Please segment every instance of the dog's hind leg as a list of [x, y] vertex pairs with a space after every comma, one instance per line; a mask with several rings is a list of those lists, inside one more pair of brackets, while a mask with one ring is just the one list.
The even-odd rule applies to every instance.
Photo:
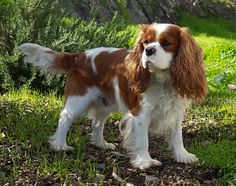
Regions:
[[87, 111], [89, 106], [96, 96], [94, 94], [95, 91], [91, 89], [92, 90], [88, 90], [86, 94], [82, 96], [69, 96], [66, 101], [64, 109], [61, 112], [60, 117], [56, 131], [53, 136], [50, 137], [49, 141], [51, 145], [52, 148], [56, 150], [72, 150], [73, 148], [67, 145], [66, 140], [66, 136], [70, 126], [76, 119]]
[[96, 111], [92, 113], [93, 118], [92, 122], [92, 126], [91, 143], [96, 146], [105, 149], [110, 149], [114, 150], [115, 149], [115, 145], [111, 143], [106, 142], [103, 135], [104, 124], [109, 114], [110, 113], [108, 113], [104, 111]]

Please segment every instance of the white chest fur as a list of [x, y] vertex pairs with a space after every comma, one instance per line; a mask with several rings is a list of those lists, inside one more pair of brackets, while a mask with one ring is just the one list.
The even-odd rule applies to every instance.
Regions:
[[169, 77], [165, 74], [161, 74], [161, 75], [153, 77], [151, 85], [149, 89], [143, 94], [144, 108], [146, 110], [148, 110], [149, 114], [150, 119], [151, 117], [151, 123], [149, 129], [149, 131], [156, 133], [165, 133], [169, 131], [169, 129], [175, 127], [177, 123], [181, 123], [183, 119], [183, 115], [185, 111], [185, 110], [189, 105], [191, 101], [187, 99], [182, 98], [176, 95], [174, 91]]

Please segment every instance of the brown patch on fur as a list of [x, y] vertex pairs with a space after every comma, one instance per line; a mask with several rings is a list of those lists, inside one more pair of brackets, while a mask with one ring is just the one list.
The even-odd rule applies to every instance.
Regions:
[[179, 47], [180, 39], [180, 27], [179, 27], [175, 25], [172, 25], [168, 27], [168, 29], [164, 32], [160, 33], [160, 34], [157, 40], [158, 40], [158, 42], [162, 45], [163, 42], [167, 41], [169, 44], [170, 45], [164, 46], [163, 45], [163, 49], [167, 52], [170, 52], [176, 55], [177, 55]]
[[50, 51], [47, 53], [53, 53], [55, 57], [54, 61], [51, 66], [50, 68], [52, 68], [58, 71], [66, 72], [73, 69], [74, 67], [76, 70], [78, 66], [81, 70], [81, 68], [85, 68], [87, 66], [81, 61], [85, 61], [86, 55], [85, 57], [84, 53], [77, 53], [59, 52]]
[[112, 100], [114, 100], [114, 96], [113, 81], [116, 76], [117, 76], [119, 80], [120, 78], [123, 74], [123, 72], [121, 70], [125, 56], [128, 54], [126, 50], [118, 50], [120, 51], [115, 51], [110, 53], [108, 52], [101, 52], [100, 55], [99, 53], [95, 59], [95, 63], [97, 70], [96, 81], [97, 86], [102, 89], [103, 94]]
[[126, 58], [125, 60], [127, 71], [127, 76], [129, 76], [131, 80], [130, 81], [129, 85], [135, 93], [142, 93], [147, 89], [151, 76], [150, 72], [148, 68], [144, 69], [141, 63], [141, 59], [142, 53], [144, 49], [146, 40], [147, 41], [152, 43], [155, 39], [155, 29], [150, 25], [141, 25], [139, 35], [136, 41], [134, 48]]
[[67, 73], [67, 78], [65, 88], [65, 96], [66, 98], [71, 95], [78, 95], [82, 96], [83, 95], [87, 92], [87, 88], [92, 86], [94, 83], [94, 77], [90, 70], [92, 70], [91, 63], [89, 63], [89, 59], [87, 59], [84, 53], [76, 53], [58, 52], [53, 63], [52, 68], [54, 68], [59, 71], [63, 71]]
[[128, 55], [128, 51], [123, 49], [121, 49], [121, 50], [109, 53], [107, 52], [103, 52], [99, 54], [96, 58], [96, 65], [98, 74], [97, 78], [98, 86], [102, 91], [104, 95], [112, 100], [114, 100], [114, 91], [112, 82], [116, 76], [118, 78], [120, 95], [125, 104], [132, 114], [136, 115], [139, 113], [141, 106], [140, 107], [140, 102], [141, 98], [139, 94], [135, 93], [129, 86], [129, 77], [124, 74], [126, 74], [126, 70], [124, 60], [127, 55]]
[[186, 28], [180, 28], [180, 45], [178, 53], [175, 59], [172, 63], [171, 69], [170, 70], [171, 76], [176, 93], [182, 97], [185, 97], [189, 99], [192, 99], [198, 102], [202, 101], [207, 94], [208, 88], [207, 82], [204, 70], [204, 63], [203, 59], [202, 50], [188, 32]]
[[139, 113], [141, 107], [140, 105], [141, 99], [140, 95], [135, 92], [131, 89], [129, 85], [129, 81], [130, 77], [126, 75], [126, 70], [124, 60], [129, 53], [126, 49], [122, 49], [112, 52], [107, 52], [105, 51], [98, 54], [94, 60], [95, 66], [96, 64], [97, 73], [93, 72], [91, 64], [91, 59], [86, 57], [85, 53], [55, 53], [55, 59], [50, 68], [57, 70], [66, 72], [67, 78], [65, 88], [65, 97], [76, 95], [82, 96], [86, 93], [88, 88], [94, 86], [98, 87], [103, 94], [107, 98], [114, 103], [115, 101], [113, 83], [114, 78], [117, 77], [118, 78], [120, 95], [122, 99], [131, 113], [135, 115]]
[[[140, 39], [140, 42], [143, 46], [144, 49], [148, 43], [151, 43], [155, 41], [156, 39], [156, 33], [155, 29], [152, 25], [148, 25], [144, 24], [142, 25], [140, 25], [140, 31], [139, 35]], [[137, 40], [138, 42], [138, 39]]]

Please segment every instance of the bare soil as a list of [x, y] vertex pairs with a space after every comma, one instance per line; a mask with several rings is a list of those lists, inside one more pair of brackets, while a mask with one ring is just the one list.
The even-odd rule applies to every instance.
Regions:
[[[134, 169], [129, 162], [129, 159], [125, 151], [122, 147], [122, 141], [119, 135], [118, 127], [114, 124], [108, 124], [105, 128], [105, 138], [110, 142], [114, 143], [117, 147], [115, 151], [109, 150], [102, 150], [92, 145], [87, 144], [85, 151], [86, 156], [85, 161], [92, 161], [96, 162], [97, 169], [99, 169], [100, 174], [97, 174], [97, 180], [89, 183], [87, 182], [89, 175], [87, 175], [80, 177], [79, 169], [77, 173], [72, 173], [72, 185], [135, 185], [139, 186], [146, 185], [216, 185], [216, 180], [219, 174], [219, 170], [212, 169], [198, 165], [187, 165], [180, 163], [176, 163], [172, 157], [172, 153], [168, 149], [162, 137], [150, 136], [150, 153], [153, 158], [157, 159], [163, 163], [160, 167], [151, 168], [147, 170], [142, 171], [138, 169]], [[60, 185], [65, 181], [60, 179], [55, 175], [50, 175], [39, 178], [36, 169], [20, 169], [16, 177], [15, 176], [13, 185], [54, 185], [52, 186]], [[14, 142], [0, 144], [0, 148], [4, 148], [9, 150], [13, 149], [18, 153], [4, 157], [4, 161], [0, 163], [0, 173], [3, 172], [9, 176], [13, 173], [14, 156], [21, 156], [22, 164], [25, 163], [29, 155], [24, 153], [24, 147], [18, 141], [12, 141]], [[191, 125], [183, 129], [184, 142], [186, 147], [190, 146], [196, 134], [191, 128]], [[88, 135], [91, 131], [91, 130], [88, 124], [83, 124], [78, 126], [84, 135]], [[29, 157], [35, 162], [33, 163], [36, 167], [40, 166], [40, 162], [34, 157]], [[51, 151], [48, 155], [48, 160], [53, 159], [54, 154], [58, 152]], [[78, 130], [77, 126], [75, 126]]]

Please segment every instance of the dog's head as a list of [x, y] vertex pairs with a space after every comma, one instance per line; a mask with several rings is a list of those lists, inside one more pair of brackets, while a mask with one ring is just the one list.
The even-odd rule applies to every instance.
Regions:
[[134, 47], [130, 54], [126, 58], [127, 69], [132, 79], [133, 90], [140, 93], [145, 91], [148, 85], [152, 73], [158, 73], [161, 71], [165, 71], [169, 73], [176, 93], [180, 96], [188, 99], [192, 99], [198, 101], [203, 99], [207, 92], [207, 83], [204, 71], [204, 66], [202, 52], [201, 48], [197, 44], [186, 28], [171, 24], [158, 24], [154, 23], [150, 25], [141, 25], [139, 34]]

